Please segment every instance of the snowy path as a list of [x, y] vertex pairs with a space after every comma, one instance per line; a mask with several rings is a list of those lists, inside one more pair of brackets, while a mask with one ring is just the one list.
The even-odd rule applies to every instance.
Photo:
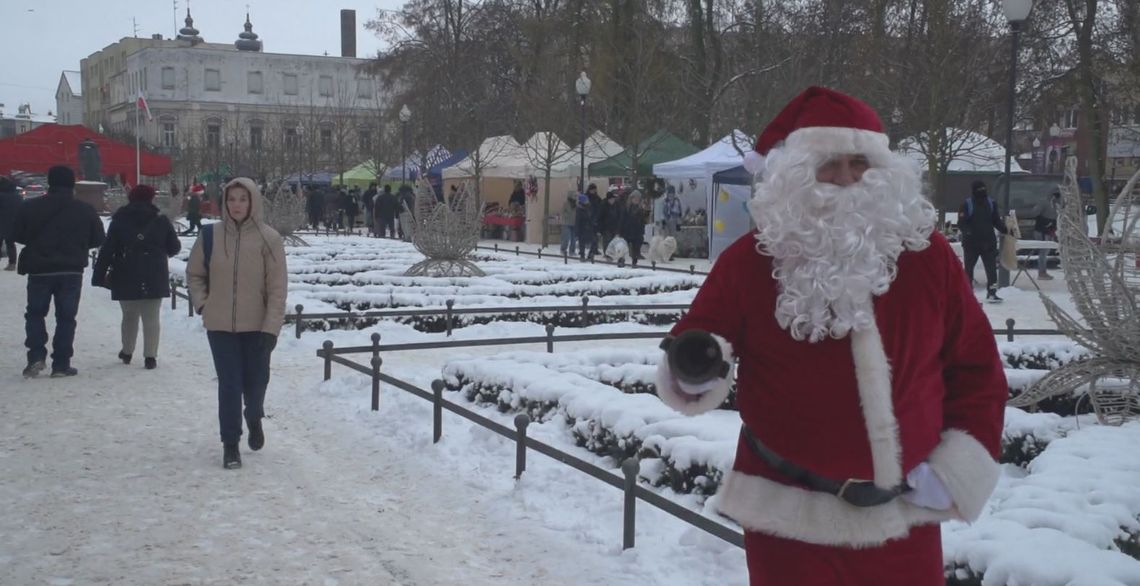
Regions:
[[620, 584], [644, 582], [643, 565], [605, 545], [583, 544], [574, 531], [551, 530], [551, 523], [528, 522], [525, 512], [505, 518], [480, 495], [481, 488], [421, 451], [425, 448], [386, 440], [374, 426], [398, 422], [374, 419], [370, 430], [332, 397], [318, 395], [320, 367], [307, 344], [285, 340], [276, 356], [267, 401], [266, 448], [254, 454], [243, 447], [243, 470], [223, 471], [217, 431], [215, 384], [205, 336], [197, 321], [163, 308], [164, 332], [157, 371], [117, 363], [119, 309], [105, 290], [85, 288], [81, 305], [74, 363], [81, 375], [73, 379], [22, 380], [24, 279], [5, 272], [0, 277], [0, 324], [7, 333], [0, 341], [6, 359], [0, 371], [0, 507], [0, 583], [7, 584]]

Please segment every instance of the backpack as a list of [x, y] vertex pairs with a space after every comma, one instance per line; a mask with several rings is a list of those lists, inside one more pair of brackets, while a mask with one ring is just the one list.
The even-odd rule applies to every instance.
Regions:
[[[973, 216], [974, 206], [973, 197], [968, 197], [965, 202], [966, 213], [965, 215], [967, 220]], [[995, 203], [991, 197], [987, 196], [986, 200], [990, 210], [991, 214], [995, 211]]]

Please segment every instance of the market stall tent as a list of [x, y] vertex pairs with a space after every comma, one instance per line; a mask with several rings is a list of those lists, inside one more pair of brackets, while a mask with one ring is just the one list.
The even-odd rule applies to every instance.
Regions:
[[359, 187], [363, 189], [368, 187], [372, 183], [379, 182], [376, 166], [373, 161], [366, 161], [336, 177], [337, 183], [352, 187], [352, 186]]
[[596, 163], [589, 165], [589, 176], [594, 177], [629, 177], [634, 175], [634, 159], [637, 154], [636, 176], [647, 177], [653, 174], [653, 165], [682, 158], [700, 150], [663, 129], [633, 147], [624, 149], [621, 153]]
[[[542, 221], [547, 223], [547, 244], [560, 239], [562, 204], [568, 192], [577, 192], [578, 178], [581, 172], [580, 163], [580, 152], [574, 149], [564, 142], [553, 132], [536, 132], [522, 147], [528, 161], [528, 168], [524, 171], [527, 178], [533, 177], [537, 188], [532, 204], [527, 206], [526, 213], [527, 220], [526, 241], [530, 243], [540, 243], [542, 239]], [[547, 166], [550, 174], [549, 193], [546, 182]]]
[[[116, 176], [134, 182], [136, 167], [136, 149], [131, 145], [114, 140], [81, 125], [45, 124], [29, 131], [0, 141], [0, 174], [9, 174], [14, 170], [45, 174], [52, 165], [64, 165], [78, 169], [78, 144], [86, 139], [92, 139], [99, 147], [101, 162], [101, 171], [104, 176]], [[165, 176], [171, 172], [173, 162], [166, 156], [142, 151], [139, 156], [142, 176], [153, 177]]]

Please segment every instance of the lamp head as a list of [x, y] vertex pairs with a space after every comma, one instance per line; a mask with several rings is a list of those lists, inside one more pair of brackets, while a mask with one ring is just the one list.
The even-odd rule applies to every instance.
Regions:
[[399, 117], [400, 121], [406, 123], [411, 119], [411, 112], [406, 104], [401, 107], [399, 113]]
[[586, 73], [583, 70], [575, 83], [576, 90], [579, 96], [584, 99], [589, 94], [591, 86], [591, 82]]
[[1027, 18], [1033, 6], [1033, 0], [1002, 0], [1002, 5], [1005, 16], [1010, 23], [1015, 25], [1024, 22]]

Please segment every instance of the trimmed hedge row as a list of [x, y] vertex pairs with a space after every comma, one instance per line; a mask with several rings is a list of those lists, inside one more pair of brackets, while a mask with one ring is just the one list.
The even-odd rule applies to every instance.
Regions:
[[[682, 314], [678, 311], [645, 312], [640, 311], [606, 312], [588, 311], [584, 320], [580, 311], [567, 312], [519, 312], [477, 315], [452, 315], [452, 329], [475, 325], [482, 325], [498, 322], [526, 322], [565, 328], [578, 328], [596, 325], [616, 323], [636, 323], [644, 325], [668, 325], [678, 322]], [[301, 331], [359, 330], [371, 327], [380, 322], [381, 318], [305, 320]], [[447, 331], [447, 317], [443, 315], [430, 316], [413, 316], [392, 318], [395, 322], [410, 325], [418, 331], [426, 333], [441, 333]]]

